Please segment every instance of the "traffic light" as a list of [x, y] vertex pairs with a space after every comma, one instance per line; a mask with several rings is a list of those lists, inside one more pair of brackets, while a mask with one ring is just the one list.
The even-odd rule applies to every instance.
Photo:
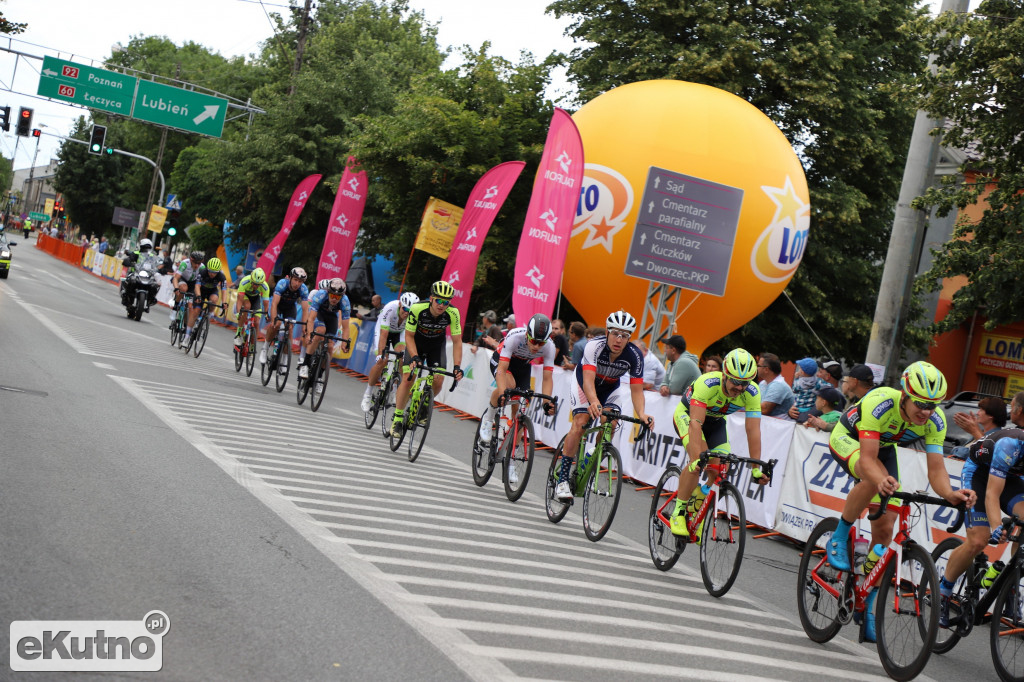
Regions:
[[5, 106], [0, 109], [0, 128], [5, 132], [9, 132], [10, 128], [10, 114], [11, 110], [10, 106]]
[[32, 132], [32, 137], [40, 138], [41, 134], [41, 130], [39, 129], [33, 129]]
[[16, 133], [19, 136], [27, 137], [30, 135], [31, 125], [33, 113], [33, 109], [21, 107], [19, 111], [19, 117], [17, 122]]
[[98, 155], [103, 153], [106, 130], [106, 126], [97, 125], [93, 125], [91, 135], [89, 150], [89, 152]]
[[173, 226], [171, 226], [167, 228], [167, 234], [170, 238], [171, 237], [175, 236], [177, 232], [177, 228]]

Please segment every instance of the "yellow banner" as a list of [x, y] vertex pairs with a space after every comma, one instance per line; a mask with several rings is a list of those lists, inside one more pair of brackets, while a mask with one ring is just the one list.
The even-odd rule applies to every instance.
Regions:
[[1024, 374], [1024, 339], [989, 333], [984, 333], [981, 337], [976, 364], [976, 368], [983, 373], [1001, 376], [1007, 376], [1011, 374]]
[[159, 233], [163, 231], [163, 227], [167, 216], [168, 210], [164, 207], [153, 205], [151, 208], [147, 229], [154, 232]]
[[431, 197], [426, 206], [417, 239], [414, 247], [427, 252], [446, 260], [452, 247], [459, 223], [463, 214], [464, 209], [444, 201]]
[[44, 213], [52, 217], [55, 203], [54, 199], [48, 197], [45, 201]]

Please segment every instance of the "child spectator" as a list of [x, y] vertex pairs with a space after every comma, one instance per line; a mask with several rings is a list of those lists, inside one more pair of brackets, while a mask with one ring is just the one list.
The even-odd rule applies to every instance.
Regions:
[[[841, 415], [839, 410], [845, 402], [842, 395], [837, 389], [831, 387], [827, 387], [818, 391], [815, 397], [815, 408], [822, 413], [816, 418], [827, 424], [833, 424], [837, 423]], [[809, 421], [804, 423], [805, 426], [813, 426], [812, 422]], [[819, 431], [822, 428], [816, 427]]]
[[811, 409], [815, 406], [817, 392], [829, 386], [829, 383], [817, 377], [819, 368], [817, 362], [812, 358], [808, 357], [797, 361], [792, 388], [795, 402], [789, 411], [789, 416], [799, 423], [805, 422]]

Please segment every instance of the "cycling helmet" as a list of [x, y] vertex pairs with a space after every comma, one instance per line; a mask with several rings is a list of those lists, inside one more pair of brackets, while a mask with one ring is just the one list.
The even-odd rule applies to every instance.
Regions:
[[326, 290], [332, 279], [326, 278], [318, 281], [317, 288], [321, 290]]
[[261, 268], [257, 268], [252, 271], [250, 277], [250, 281], [254, 284], [259, 285], [265, 282], [266, 278], [265, 271]]
[[431, 290], [432, 296], [443, 299], [451, 299], [455, 294], [454, 287], [446, 281], [441, 280], [433, 283]]
[[606, 328], [610, 330], [615, 329], [623, 330], [632, 334], [636, 329], [637, 324], [635, 318], [625, 311], [619, 310], [609, 315], [606, 321]]
[[330, 279], [327, 288], [328, 295], [335, 295], [339, 296], [345, 294], [346, 288], [345, 281], [339, 278]]
[[749, 382], [755, 378], [757, 371], [757, 363], [753, 356], [747, 351], [741, 348], [737, 348], [729, 352], [726, 356], [723, 362], [722, 369], [724, 375], [737, 381], [744, 381]]
[[545, 314], [537, 313], [528, 321], [526, 327], [528, 339], [535, 342], [546, 342], [550, 336], [551, 332], [551, 323], [549, 318]]
[[905, 369], [901, 377], [900, 382], [903, 393], [913, 400], [934, 404], [941, 402], [945, 397], [947, 389], [947, 383], [941, 371], [928, 362], [919, 361], [913, 363]]
[[145, 238], [139, 241], [139, 247], [140, 251], [144, 249], [153, 249], [153, 243], [149, 238]]
[[400, 300], [400, 304], [402, 307], [407, 309], [419, 302], [419, 297], [415, 293], [411, 292], [406, 292], [401, 295]]
[[290, 277], [299, 279], [301, 281], [305, 281], [307, 278], [307, 274], [305, 270], [300, 267], [295, 267], [290, 271], [289, 275]]
[[205, 259], [205, 254], [201, 251], [192, 251], [189, 255], [189, 259], [202, 263]]
[[220, 259], [216, 257], [212, 257], [207, 263], [207, 269], [213, 271], [218, 271], [222, 269], [222, 263]]

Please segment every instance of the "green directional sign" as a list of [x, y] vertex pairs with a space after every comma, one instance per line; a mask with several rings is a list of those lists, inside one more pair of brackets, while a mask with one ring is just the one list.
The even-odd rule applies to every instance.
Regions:
[[37, 212], [29, 212], [29, 218], [34, 221], [39, 222], [46, 222], [52, 218], [49, 214]]
[[126, 116], [130, 114], [135, 93], [137, 78], [107, 70], [46, 56], [43, 61], [43, 66], [37, 91], [38, 95], [64, 101], [83, 105], [87, 107]]
[[226, 114], [227, 100], [146, 80], [140, 80], [131, 118], [215, 137], [221, 137]]

